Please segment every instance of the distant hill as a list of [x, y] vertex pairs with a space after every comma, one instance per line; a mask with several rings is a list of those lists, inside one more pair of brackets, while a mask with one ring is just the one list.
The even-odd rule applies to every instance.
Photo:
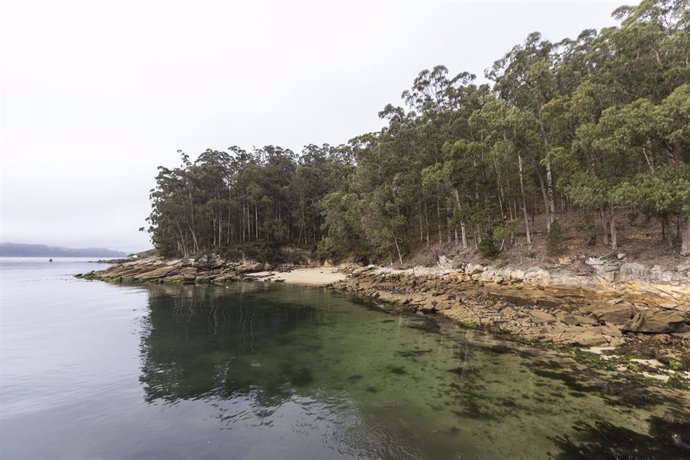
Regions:
[[102, 248], [93, 248], [77, 249], [61, 247], [56, 247], [38, 244], [0, 243], [0, 256], [25, 257], [126, 257], [127, 253], [123, 252]]

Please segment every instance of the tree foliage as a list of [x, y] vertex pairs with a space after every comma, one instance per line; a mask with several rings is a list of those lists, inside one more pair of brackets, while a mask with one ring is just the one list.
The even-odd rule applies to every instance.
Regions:
[[400, 261], [413, 246], [439, 242], [499, 251], [510, 245], [517, 233], [524, 233], [530, 245], [536, 215], [546, 214], [545, 228], [535, 230], [560, 236], [562, 222], [551, 228], [565, 209], [577, 208], [599, 215], [604, 242], [617, 248], [616, 217], [624, 210], [641, 212], [662, 222], [665, 240], [671, 245], [682, 235], [682, 252], [690, 254], [690, 11], [687, 0], [645, 0], [635, 7], [622, 7], [613, 12], [620, 24], [600, 31], [585, 30], [576, 38], [551, 43], [535, 32], [493, 64], [487, 74], [490, 84], [481, 84], [467, 71], [452, 76], [444, 65], [421, 71], [401, 97], [401, 106], [389, 104], [378, 114], [386, 125], [378, 132], [363, 134], [338, 147], [306, 145], [300, 155], [275, 145], [247, 151], [235, 146], [225, 151], [207, 150], [194, 161], [181, 151], [181, 166], [171, 169], [161, 167], [151, 196], [153, 207], [149, 220], [152, 240], [161, 253], [186, 255], [254, 242], [287, 243], [316, 248], [321, 257]]

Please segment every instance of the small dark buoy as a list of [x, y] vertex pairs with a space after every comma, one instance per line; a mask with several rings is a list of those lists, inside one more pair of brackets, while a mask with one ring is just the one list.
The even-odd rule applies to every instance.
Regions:
[[53, 262], [53, 259], [51, 258], [50, 257], [49, 262]]

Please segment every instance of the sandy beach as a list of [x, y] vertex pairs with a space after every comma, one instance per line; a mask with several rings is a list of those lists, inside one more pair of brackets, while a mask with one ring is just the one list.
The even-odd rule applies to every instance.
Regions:
[[345, 279], [346, 275], [337, 268], [331, 267], [317, 267], [315, 268], [301, 268], [295, 269], [289, 272], [280, 272], [266, 271], [247, 274], [247, 277], [253, 278], [259, 281], [263, 281], [284, 282], [294, 284], [321, 286], [327, 285]]

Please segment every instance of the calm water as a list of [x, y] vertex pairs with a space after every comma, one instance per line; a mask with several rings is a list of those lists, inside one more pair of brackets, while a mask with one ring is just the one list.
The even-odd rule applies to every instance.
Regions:
[[95, 265], [76, 259], [0, 259], [1, 293], [0, 456], [4, 459], [88, 459], [111, 458], [143, 459], [208, 458], [247, 459], [316, 459], [349, 458], [411, 459], [577, 458], [580, 443], [603, 454], [612, 446], [666, 458], [680, 458], [690, 453], [672, 444], [669, 430], [683, 430], [684, 425], [664, 425], [661, 416], [683, 420], [689, 408], [640, 394], [631, 401], [621, 396], [620, 386], [569, 369], [573, 364], [565, 359], [500, 344], [487, 337], [462, 330], [433, 331], [422, 318], [398, 316], [370, 309], [321, 289], [259, 284], [238, 284], [229, 288], [125, 287], [74, 279], [71, 274], [93, 270]]

